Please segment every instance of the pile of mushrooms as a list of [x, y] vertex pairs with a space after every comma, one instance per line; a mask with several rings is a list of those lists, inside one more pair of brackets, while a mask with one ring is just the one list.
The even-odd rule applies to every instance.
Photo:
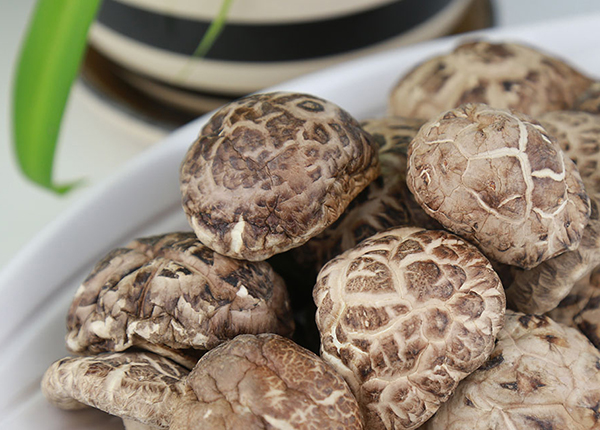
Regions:
[[77, 291], [68, 313], [66, 346], [74, 355], [51, 364], [42, 381], [43, 394], [58, 408], [75, 409], [91, 406], [123, 418], [126, 429], [367, 429], [371, 430], [548, 429], [594, 429], [600, 427], [600, 172], [600, 123], [597, 102], [599, 84], [559, 59], [519, 44], [477, 41], [459, 45], [453, 52], [427, 60], [401, 78], [389, 95], [389, 117], [358, 121], [337, 105], [308, 94], [277, 92], [246, 96], [218, 110], [204, 127], [183, 160], [180, 170], [182, 205], [192, 230], [138, 239], [101, 259]]

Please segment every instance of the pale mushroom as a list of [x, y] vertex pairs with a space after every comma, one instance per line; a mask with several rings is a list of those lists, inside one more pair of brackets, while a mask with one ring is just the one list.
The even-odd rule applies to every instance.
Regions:
[[333, 223], [342, 213], [350, 201], [360, 193], [379, 173], [377, 148], [371, 137], [361, 129], [359, 123], [346, 112], [333, 103], [305, 94], [279, 92], [248, 96], [223, 107], [212, 117], [186, 155], [182, 164], [180, 177], [183, 206], [189, 221], [200, 241], [221, 254], [254, 261], [266, 259], [273, 255], [301, 245]]
[[484, 103], [496, 108], [511, 109], [530, 115], [535, 116], [543, 112], [568, 109], [572, 108], [577, 97], [593, 82], [581, 73], [562, 61], [530, 47], [512, 43], [496, 43], [485, 41], [472, 41], [460, 45], [451, 53], [434, 57], [417, 66], [401, 79], [391, 92], [388, 111], [393, 115], [421, 118], [431, 118], [465, 103]]
[[135, 346], [165, 355], [191, 368], [202, 353], [239, 334], [271, 332], [291, 336], [294, 326], [287, 291], [282, 279], [264, 262], [248, 262], [229, 258], [216, 253], [199, 242], [192, 232], [161, 235], [136, 240], [125, 247], [114, 250], [99, 262], [78, 290], [70, 307], [67, 320], [67, 346], [70, 351], [81, 354], [94, 354], [106, 351], [122, 351]]
[[460, 380], [479, 367], [487, 358], [493, 348], [495, 336], [502, 325], [505, 306], [504, 291], [488, 260], [472, 245], [448, 232], [405, 227], [378, 233], [332, 260], [321, 271], [313, 294], [318, 308], [316, 319], [321, 337], [321, 357], [346, 379], [361, 406], [366, 426], [369, 430], [390, 429], [415, 429], [425, 422], [452, 393]]
[[367, 119], [361, 122], [363, 129], [372, 135], [379, 148], [379, 155], [381, 174], [351, 202], [337, 221], [305, 244], [293, 250], [294, 256], [301, 264], [318, 272], [324, 264], [342, 252], [351, 248], [364, 239], [389, 228], [399, 226], [415, 226], [431, 229], [441, 228], [440, 224], [424, 212], [406, 186], [407, 160], [408, 146], [425, 121], [416, 119], [396, 117]]
[[529, 315], [507, 311], [504, 329], [499, 332], [497, 343], [488, 361], [459, 384], [458, 388], [450, 400], [442, 405], [434, 417], [423, 426], [422, 430], [479, 430], [502, 429], [559, 430], [590, 430], [600, 428], [600, 352], [594, 348], [584, 336], [576, 330], [557, 323], [545, 316]]
[[285, 338], [274, 334], [256, 335], [241, 335], [230, 341], [215, 348], [202, 357], [191, 373], [165, 358], [147, 353], [114, 353], [95, 356], [66, 358], [54, 363], [45, 373], [42, 384], [43, 393], [51, 403], [65, 410], [91, 406], [125, 419], [127, 428], [148, 430], [153, 429], [189, 430], [206, 429], [248, 430], [289, 429], [307, 430], [316, 429], [359, 430], [363, 428], [358, 404], [344, 380], [316, 355]]
[[420, 205], [446, 228], [475, 243], [488, 257], [503, 263], [531, 269], [546, 260], [578, 246], [590, 215], [590, 203], [576, 166], [564, 153], [538, 122], [524, 115], [479, 104], [467, 104], [436, 117], [422, 127], [410, 146], [407, 183]]
[[600, 216], [599, 212], [600, 196], [600, 174], [597, 169], [600, 162], [600, 117], [586, 112], [564, 111], [557, 111], [540, 115], [539, 120], [543, 127], [553, 136], [567, 157], [576, 163], [591, 203], [591, 213], [589, 221], [583, 232], [581, 242], [577, 248], [545, 261], [531, 270], [514, 270], [512, 282], [507, 292], [507, 298], [510, 306], [522, 312], [531, 313], [544, 313], [554, 308], [569, 294], [575, 283], [589, 275], [592, 269], [600, 264]]
[[190, 371], [161, 356], [151, 353], [106, 353], [95, 356], [64, 358], [53, 363], [45, 373], [41, 385], [43, 394], [50, 403], [59, 408], [69, 410], [93, 407], [123, 419], [127, 429], [145, 430], [168, 428], [176, 406], [186, 397], [193, 397], [193, 393], [182, 381]]

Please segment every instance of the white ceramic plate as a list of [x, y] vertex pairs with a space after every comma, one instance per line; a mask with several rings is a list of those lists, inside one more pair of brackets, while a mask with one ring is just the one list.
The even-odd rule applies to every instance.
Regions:
[[[119, 421], [96, 411], [64, 412], [49, 406], [40, 394], [39, 385], [44, 370], [55, 360], [68, 354], [64, 346], [65, 317], [72, 294], [98, 258], [111, 249], [139, 236], [185, 229], [189, 229], [179, 204], [178, 168], [186, 150], [207, 118], [203, 117], [182, 128], [129, 164], [116, 176], [96, 189], [87, 200], [74, 207], [50, 226], [22, 251], [14, 259], [0, 275], [0, 411], [0, 427], [8, 429], [23, 430], [120, 429]], [[457, 38], [449, 38], [368, 57], [301, 78], [275, 88], [311, 93], [339, 104], [359, 119], [384, 114], [388, 93], [398, 77], [418, 62], [434, 54], [449, 51], [457, 42]], [[510, 40], [528, 43], [564, 58], [592, 76], [600, 76], [600, 14], [577, 19], [532, 26], [478, 33], [493, 40]]]

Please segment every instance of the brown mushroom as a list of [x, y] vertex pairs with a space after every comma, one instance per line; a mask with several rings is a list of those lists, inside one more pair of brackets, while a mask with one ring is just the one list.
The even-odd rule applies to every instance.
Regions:
[[247, 429], [333, 429], [342, 430], [363, 429], [358, 404], [344, 380], [316, 355], [287, 339], [271, 334], [256, 335], [243, 335], [208, 352], [189, 375], [188, 384], [198, 399], [183, 403], [175, 415], [171, 426], [171, 430], [189, 430], [198, 428], [198, 423], [205, 424], [200, 428]]
[[451, 233], [404, 227], [378, 233], [329, 262], [320, 272], [313, 296], [318, 307], [316, 318], [321, 337], [321, 357], [346, 379], [358, 400], [368, 429], [414, 429], [423, 424], [452, 393], [459, 381], [482, 364], [491, 352], [496, 334], [502, 325], [505, 306], [504, 291], [488, 260], [474, 247]]
[[486, 41], [474, 41], [462, 44], [449, 54], [432, 58], [419, 65], [402, 78], [392, 91], [389, 104], [389, 111], [393, 115], [422, 118], [430, 118], [465, 103], [484, 103], [496, 108], [512, 109], [534, 116], [546, 111], [571, 109], [576, 98], [591, 84], [591, 80], [564, 62], [532, 48], [513, 43], [494, 43]]
[[168, 428], [175, 408], [186, 396], [192, 395], [191, 391], [182, 381], [190, 371], [165, 358], [152, 353], [106, 353], [95, 356], [65, 358], [53, 363], [45, 373], [42, 382], [42, 391], [47, 400], [58, 408], [70, 410], [92, 407], [122, 418], [127, 423], [126, 428], [153, 429], [161, 429]]
[[143, 353], [114, 353], [95, 356], [67, 358], [54, 363], [46, 372], [42, 384], [43, 392], [50, 402], [63, 409], [91, 406], [124, 418], [129, 425], [142, 429], [167, 428], [174, 430], [213, 429], [238, 429], [255, 430], [276, 428], [358, 430], [363, 428], [358, 405], [344, 380], [317, 356], [287, 339], [274, 334], [242, 335], [212, 350], [202, 357], [191, 373], [162, 357]]
[[581, 111], [590, 113], [595, 114], [600, 114], [600, 82], [594, 82], [577, 98], [572, 109], [577, 111]]
[[425, 211], [441, 223], [444, 227], [477, 244], [486, 255], [500, 262], [524, 268], [531, 268], [550, 258], [577, 247], [590, 215], [590, 203], [576, 167], [563, 153], [557, 144], [536, 121], [519, 113], [493, 108], [480, 104], [468, 104], [447, 112], [435, 118], [422, 127], [409, 148], [409, 165], [407, 184]]
[[293, 250], [293, 254], [301, 264], [318, 272], [324, 264], [342, 252], [351, 248], [364, 239], [389, 228], [397, 226], [415, 226], [431, 229], [441, 228], [440, 224], [424, 212], [406, 186], [407, 156], [409, 144], [425, 121], [415, 119], [396, 117], [367, 119], [361, 123], [364, 130], [371, 134], [378, 145], [381, 174], [351, 202], [337, 221], [305, 244]]
[[122, 351], [135, 345], [170, 357], [191, 368], [202, 353], [239, 334], [273, 332], [288, 336], [292, 334], [294, 325], [286, 289], [282, 280], [267, 263], [236, 260], [218, 254], [201, 244], [192, 232], [168, 234], [139, 239], [122, 248], [113, 251], [100, 261], [78, 290], [70, 307], [67, 320], [67, 346], [73, 353], [94, 354], [106, 351]]
[[184, 209], [189, 221], [200, 241], [221, 254], [254, 261], [264, 259], [302, 244], [319, 233], [338, 218], [350, 201], [379, 174], [376, 146], [370, 137], [348, 113], [332, 103], [309, 95], [280, 92], [248, 96], [225, 106], [212, 117], [186, 155], [181, 168], [181, 188]]
[[593, 347], [584, 336], [575, 330], [557, 323], [545, 316], [529, 315], [507, 311], [504, 329], [500, 331], [495, 348], [487, 362], [459, 384], [458, 388], [450, 400], [442, 405], [434, 417], [423, 426], [423, 430], [487, 430], [491, 429], [588, 430], [600, 428], [600, 415], [598, 411], [600, 403], [600, 352]]
[[600, 349], [600, 267], [597, 267], [589, 276], [585, 276], [575, 284], [569, 293], [559, 304], [556, 308], [547, 313], [548, 316], [559, 323], [577, 328], [582, 333], [592, 342], [597, 349]]
[[575, 283], [587, 276], [596, 266], [600, 265], [600, 215], [599, 211], [600, 197], [600, 174], [597, 168], [600, 161], [600, 117], [586, 112], [564, 111], [557, 111], [540, 115], [539, 120], [542, 125], [557, 141], [566, 156], [576, 163], [587, 192], [590, 197], [591, 213], [589, 221], [583, 232], [581, 242], [577, 248], [547, 260], [531, 270], [514, 270], [513, 280], [507, 292], [507, 298], [510, 306], [522, 312], [531, 313], [545, 313], [556, 307], [572, 289]]

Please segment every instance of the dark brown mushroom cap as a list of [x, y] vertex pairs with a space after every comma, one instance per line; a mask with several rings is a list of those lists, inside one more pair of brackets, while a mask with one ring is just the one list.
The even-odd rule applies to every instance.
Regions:
[[188, 430], [200, 428], [237, 429], [253, 430], [264, 429], [330, 429], [347, 430], [363, 428], [357, 403], [344, 380], [316, 355], [285, 338], [271, 334], [255, 335], [242, 335], [210, 351], [203, 356], [189, 376], [187, 383], [197, 397], [197, 401], [187, 401], [179, 407], [171, 425], [171, 430]]
[[423, 426], [423, 430], [462, 430], [517, 429], [588, 430], [600, 428], [600, 415], [598, 411], [600, 400], [600, 352], [594, 348], [584, 336], [576, 330], [557, 323], [545, 316], [528, 315], [507, 311], [504, 329], [500, 331], [495, 349], [486, 363], [459, 384], [458, 388], [450, 400], [442, 405], [434, 417]]
[[459, 381], [482, 364], [491, 352], [496, 334], [502, 325], [505, 306], [504, 291], [488, 260], [473, 246], [451, 233], [404, 227], [378, 233], [329, 262], [320, 272], [314, 292], [314, 298], [318, 308], [316, 319], [321, 337], [321, 357], [346, 379], [361, 405], [366, 427], [371, 430], [386, 429], [414, 429], [431, 417], [442, 402], [448, 399]]
[[189, 221], [198, 237], [203, 243], [221, 254], [254, 261], [266, 259], [273, 255], [303, 244], [336, 220], [351, 200], [379, 174], [376, 146], [370, 137], [349, 114], [334, 104], [310, 95], [280, 92], [248, 96], [226, 106], [214, 115], [189, 150], [183, 162], [180, 175], [184, 209]]
[[484, 103], [496, 108], [511, 109], [530, 115], [535, 116], [543, 112], [569, 109], [573, 107], [576, 98], [591, 84], [591, 80], [564, 62], [532, 48], [512, 43], [493, 43], [485, 41], [475, 41], [462, 44], [449, 54], [431, 58], [416, 67], [399, 81], [391, 93], [389, 111], [393, 115], [422, 118], [431, 118], [445, 111], [466, 103]]
[[477, 244], [486, 255], [500, 262], [524, 268], [531, 268], [550, 258], [578, 246], [590, 214], [590, 203], [577, 169], [573, 162], [566, 157], [557, 144], [536, 121], [519, 113], [496, 109], [480, 104], [468, 104], [442, 114], [422, 127], [409, 148], [409, 166], [407, 185], [423, 208], [446, 228]]
[[49, 402], [62, 409], [79, 409], [90, 406], [124, 419], [139, 422], [155, 428], [168, 428], [174, 409], [182, 399], [194, 396], [182, 381], [190, 371], [165, 358], [151, 353], [108, 353], [94, 356], [64, 358], [51, 365], [44, 375], [42, 382], [42, 392]]
[[381, 174], [362, 191], [348, 206], [342, 215], [329, 227], [303, 245], [293, 250], [296, 259], [305, 266], [315, 269], [317, 273], [324, 264], [339, 254], [378, 232], [397, 226], [415, 226], [431, 229], [441, 228], [440, 224], [424, 212], [406, 186], [407, 156], [409, 144], [425, 121], [416, 119], [396, 117], [367, 119], [361, 122], [363, 129], [372, 135], [379, 147], [379, 155]]
[[270, 332], [291, 335], [294, 326], [287, 292], [283, 281], [266, 262], [248, 262], [229, 258], [216, 253], [200, 243], [193, 233], [171, 233], [137, 240], [108, 254], [94, 269], [78, 290], [70, 307], [67, 320], [67, 347], [75, 353], [93, 354], [105, 351], [122, 351], [132, 346], [138, 346], [175, 357], [176, 351], [190, 349], [207, 350], [239, 334]]
[[598, 267], [588, 276], [584, 277], [575, 284], [569, 293], [559, 304], [556, 308], [546, 314], [551, 318], [560, 323], [577, 328], [582, 333], [592, 342], [597, 349], [600, 349], [600, 267]]

